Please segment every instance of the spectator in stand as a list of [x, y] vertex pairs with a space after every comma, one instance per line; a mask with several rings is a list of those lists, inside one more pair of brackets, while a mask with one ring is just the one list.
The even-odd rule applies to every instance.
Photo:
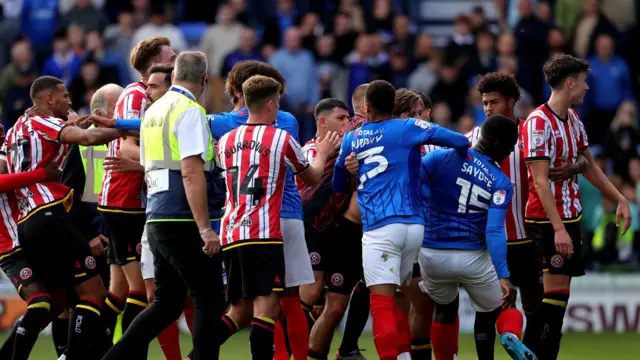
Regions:
[[555, 0], [554, 16], [555, 20], [558, 27], [564, 34], [569, 35], [574, 34], [577, 20], [576, 14], [579, 14], [583, 8], [583, 4], [584, 0]]
[[431, 94], [433, 88], [439, 79], [439, 73], [441, 62], [441, 54], [435, 53], [430, 56], [428, 61], [423, 63], [415, 70], [413, 72], [409, 78], [408, 89], [417, 90], [427, 94]]
[[137, 28], [147, 23], [149, 19], [149, 16], [151, 11], [149, 1], [151, 0], [132, 0], [133, 10], [134, 28]]
[[261, 54], [257, 49], [257, 45], [258, 41], [256, 31], [252, 28], [244, 27], [240, 36], [240, 42], [239, 47], [227, 55], [224, 59], [220, 75], [221, 78], [225, 78], [231, 70], [234, 65], [240, 61], [249, 60], [265, 61]]
[[132, 40], [135, 29], [134, 26], [133, 7], [129, 6], [121, 10], [117, 17], [117, 23], [108, 26], [104, 33], [104, 37], [105, 45], [108, 51], [116, 53], [123, 59], [127, 59], [133, 47]]
[[429, 61], [434, 51], [434, 44], [433, 39], [427, 32], [423, 32], [418, 35], [416, 39], [415, 50], [412, 56], [412, 69], [416, 69], [420, 65]]
[[481, 32], [490, 32], [484, 8], [481, 6], [475, 6], [469, 16], [470, 23], [472, 32], [474, 36]]
[[549, 55], [547, 59], [550, 59], [558, 55], [563, 54], [571, 54], [571, 50], [568, 45], [565, 34], [560, 29], [556, 28], [551, 28], [548, 33], [547, 37], [547, 41], [549, 49]]
[[251, 26], [251, 19], [250, 14], [248, 10], [246, 0], [229, 0], [229, 4], [233, 10], [236, 15], [236, 20], [246, 26]]
[[91, 57], [87, 57], [84, 61], [81, 68], [80, 75], [74, 79], [68, 89], [71, 96], [72, 105], [73, 109], [77, 111], [85, 106], [90, 105], [86, 98], [86, 93], [90, 91], [95, 91], [107, 83], [104, 79], [104, 75], [101, 74], [101, 69], [99, 63]]
[[80, 25], [76, 24], [72, 24], [66, 29], [67, 33], [67, 39], [69, 40], [70, 46], [72, 51], [75, 56], [82, 57], [85, 55], [85, 51], [84, 36], [85, 34], [83, 29]]
[[358, 0], [341, 0], [339, 6], [338, 11], [343, 13], [348, 14], [351, 19], [353, 27], [356, 32], [362, 32], [366, 30], [366, 20], [363, 9], [360, 5]]
[[431, 121], [443, 127], [447, 128], [451, 128], [452, 122], [452, 116], [451, 111], [449, 107], [446, 103], [435, 103], [433, 107], [432, 115], [431, 117]]
[[0, 38], [0, 68], [6, 66], [10, 60], [10, 51], [12, 43], [21, 37], [20, 30], [20, 18], [22, 6], [22, 0], [0, 0], [0, 34], [3, 34]]
[[92, 56], [99, 64], [106, 83], [117, 83], [124, 87], [126, 87], [130, 82], [129, 69], [124, 59], [117, 53], [105, 49], [103, 38], [97, 30], [92, 30], [86, 33], [85, 38], [87, 56]]
[[603, 156], [611, 161], [613, 172], [621, 177], [624, 181], [628, 181], [632, 180], [629, 171], [628, 163], [634, 158], [640, 157], [640, 128], [638, 121], [637, 108], [634, 101], [630, 100], [622, 103], [619, 108], [610, 128], [606, 133], [603, 144]]
[[550, 5], [548, 1], [538, 1], [536, 8], [536, 15], [537, 19], [550, 28], [556, 26], [555, 20], [553, 18], [552, 10]]
[[458, 65], [463, 66], [473, 55], [475, 51], [475, 39], [471, 31], [470, 19], [465, 15], [459, 15], [455, 17], [454, 26], [454, 31], [450, 40], [446, 48], [446, 56], [454, 61]]
[[494, 72], [497, 68], [497, 56], [495, 48], [495, 41], [493, 35], [488, 32], [481, 31], [476, 34], [476, 51], [473, 55], [468, 63], [463, 68], [464, 77], [468, 79], [477, 75], [484, 75], [489, 72]]
[[370, 32], [376, 32], [391, 33], [393, 28], [393, 20], [395, 16], [392, 5], [391, 0], [375, 0], [373, 8], [373, 15], [370, 21], [369, 20], [370, 25], [368, 27]]
[[[76, 0], [59, 0], [59, 4], [60, 12], [63, 16], [73, 9], [74, 6], [76, 6]], [[98, 9], [102, 9], [108, 4], [108, 0], [90, 0], [92, 6]]]
[[53, 54], [45, 61], [42, 72], [42, 75], [48, 75], [56, 77], [62, 80], [65, 84], [65, 86], [69, 86], [72, 80], [79, 74], [82, 61], [82, 59], [74, 54], [71, 48], [64, 29], [59, 29], [54, 36], [53, 45]]
[[467, 104], [468, 87], [465, 81], [460, 75], [459, 67], [450, 59], [446, 59], [440, 71], [440, 78], [434, 87], [430, 96], [434, 102], [443, 103], [447, 104], [451, 112], [451, 117], [454, 122], [463, 114]]
[[38, 70], [51, 53], [53, 36], [58, 26], [59, 16], [58, 1], [27, 0], [23, 0], [23, 5], [20, 17], [20, 33], [28, 38], [31, 42], [35, 55], [36, 66]]
[[316, 65], [317, 73], [321, 95], [319, 96], [322, 98], [338, 98], [343, 99], [349, 97], [344, 90], [345, 86], [341, 90], [340, 88], [343, 84], [339, 81], [342, 77], [341, 65], [335, 59], [333, 55], [335, 48], [335, 41], [333, 36], [329, 35], [324, 35], [317, 39], [317, 52]]
[[402, 15], [398, 15], [394, 18], [393, 25], [393, 37], [391, 42], [389, 45], [389, 53], [398, 54], [404, 57], [408, 61], [412, 61], [413, 51], [415, 48], [416, 42], [416, 38], [415, 34], [412, 34], [410, 30], [410, 22], [409, 17]]
[[335, 50], [334, 55], [336, 60], [340, 62], [344, 62], [346, 56], [350, 54], [354, 48], [357, 39], [359, 35], [353, 28], [353, 23], [350, 16], [345, 13], [337, 13], [334, 17], [333, 34], [335, 37]]
[[474, 118], [470, 115], [468, 114], [463, 114], [458, 120], [457, 127], [457, 131], [460, 133], [465, 134], [469, 132], [476, 126], [476, 122]]
[[617, 30], [608, 18], [600, 11], [600, 0], [584, 0], [583, 12], [577, 17], [575, 31], [571, 36], [573, 43], [573, 51], [577, 56], [585, 58], [592, 56], [595, 52], [595, 46], [596, 40], [599, 35], [605, 34], [614, 38], [617, 34]]
[[307, 50], [315, 54], [316, 43], [317, 39], [317, 34], [323, 34], [323, 29], [321, 25], [319, 15], [315, 13], [308, 13], [303, 16], [301, 21], [300, 28], [302, 36], [302, 47]]
[[8, 90], [6, 95], [3, 99], [2, 104], [2, 112], [3, 124], [6, 130], [13, 126], [19, 117], [23, 115], [26, 110], [32, 105], [30, 94], [30, 88], [36, 76], [28, 70], [19, 70], [16, 75], [15, 82]]
[[37, 73], [33, 58], [33, 54], [30, 43], [26, 38], [13, 44], [11, 51], [11, 62], [3, 68], [0, 74], [0, 99], [4, 99], [10, 89], [11, 88], [17, 85], [17, 78], [19, 73], [23, 74], [26, 72], [30, 72], [36, 77]]
[[66, 28], [72, 24], [77, 24], [83, 27], [84, 31], [96, 30], [103, 32], [109, 23], [108, 17], [106, 16], [105, 12], [100, 9], [93, 6], [90, 0], [75, 0], [75, 6], [61, 18], [60, 27]]
[[312, 53], [307, 50], [301, 48], [301, 33], [298, 27], [291, 27], [286, 30], [285, 37], [285, 47], [277, 51], [270, 59], [270, 63], [280, 71], [286, 80], [288, 89], [286, 99], [286, 104], [288, 104], [290, 111], [297, 117], [300, 127], [300, 140], [305, 142], [314, 136], [315, 132], [315, 122], [313, 116], [314, 108], [320, 97], [318, 80], [316, 73], [315, 62]]
[[545, 24], [536, 17], [533, 11], [531, 0], [519, 0], [519, 5], [520, 19], [514, 30], [516, 40], [516, 44], [526, 44], [526, 46], [516, 46], [516, 55], [518, 58], [518, 68], [528, 70], [518, 72], [516, 78], [520, 86], [527, 90], [539, 104], [547, 100], [542, 98], [542, 82], [544, 79], [543, 72], [539, 70], [533, 71], [529, 69], [541, 69], [547, 59], [547, 34], [550, 27]]
[[[133, 35], [132, 44], [136, 44], [145, 39], [155, 36], [164, 36], [169, 39], [173, 50], [178, 53], [187, 49], [186, 41], [181, 30], [172, 24], [167, 22], [168, 16], [164, 2], [160, 1], [161, 2], [152, 2], [151, 13], [147, 23], [139, 27]], [[139, 76], [139, 73], [135, 69], [131, 68], [130, 71], [130, 77], [136, 80]]]
[[596, 47], [597, 55], [590, 58], [589, 63], [591, 70], [588, 76], [587, 81], [590, 88], [583, 103], [584, 123], [591, 144], [600, 144], [603, 140], [607, 130], [619, 107], [624, 101], [633, 99], [630, 76], [628, 67], [623, 58], [615, 55], [615, 46], [612, 38], [607, 35], [600, 35], [597, 40]]
[[295, 7], [295, 0], [276, 0], [276, 12], [268, 21], [265, 27], [263, 37], [263, 43], [271, 45], [277, 49], [283, 44], [283, 40], [286, 36], [285, 33], [288, 28], [296, 25], [298, 13]]
[[348, 73], [348, 94], [352, 94], [358, 86], [379, 79], [391, 82], [393, 77], [392, 71], [386, 59], [378, 53], [380, 41], [379, 37], [362, 33], [359, 36], [356, 42], [355, 48], [345, 59], [345, 63]]
[[200, 50], [206, 54], [209, 66], [209, 73], [212, 78], [218, 77], [221, 72], [222, 67], [225, 57], [232, 51], [238, 48], [241, 43], [241, 37], [243, 30], [243, 25], [235, 20], [235, 15], [232, 8], [228, 4], [223, 4], [218, 8], [217, 23], [208, 27], [201, 40], [200, 45]]
[[[212, 23], [216, 21], [216, 10], [223, 1], [221, 0], [181, 0], [183, 7], [181, 20], [185, 22], [199, 22]], [[171, 1], [172, 5], [176, 3], [175, 1]]]

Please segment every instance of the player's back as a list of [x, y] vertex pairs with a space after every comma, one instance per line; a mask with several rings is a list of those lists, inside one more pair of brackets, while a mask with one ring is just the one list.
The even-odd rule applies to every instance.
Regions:
[[422, 160], [420, 177], [424, 187], [428, 188], [429, 194], [429, 200], [425, 215], [426, 226], [423, 247], [429, 248], [473, 250], [486, 248], [485, 237], [488, 211], [492, 201], [499, 206], [504, 204], [510, 197], [511, 182], [501, 171], [499, 166], [489, 157], [473, 149], [469, 149], [466, 155], [451, 149], [441, 149], [428, 154]]
[[[300, 164], [305, 164], [299, 144], [285, 131], [268, 125], [244, 124], [222, 136], [217, 144], [221, 167], [225, 172], [225, 178], [227, 186], [227, 204], [222, 226], [222, 246], [247, 240], [281, 240], [280, 225], [280, 210], [283, 196], [286, 168], [294, 167], [300, 171], [304, 170]], [[297, 159], [291, 161], [292, 156]]]
[[[59, 142], [59, 136], [66, 123], [62, 119], [46, 116], [35, 116], [29, 117], [25, 115], [18, 119], [16, 123], [7, 133], [3, 148], [3, 152], [7, 155], [8, 173], [21, 173], [41, 169], [54, 162], [61, 166], [67, 151], [67, 146]], [[70, 200], [70, 189], [66, 186], [56, 182], [43, 182], [26, 187], [16, 191], [16, 195], [20, 210], [20, 219], [24, 218], [30, 213], [48, 204]]]
[[[357, 176], [359, 184], [357, 195], [359, 205], [362, 211], [364, 231], [372, 230], [390, 223], [422, 223], [420, 205], [418, 195], [418, 173], [420, 157], [420, 143], [405, 135], [405, 129], [420, 121], [415, 119], [401, 120], [396, 119], [379, 122], [368, 122], [363, 124], [361, 128], [347, 134], [344, 140], [347, 146], [343, 146], [342, 151], [355, 152], [360, 165]], [[426, 126], [431, 126], [425, 122]]]

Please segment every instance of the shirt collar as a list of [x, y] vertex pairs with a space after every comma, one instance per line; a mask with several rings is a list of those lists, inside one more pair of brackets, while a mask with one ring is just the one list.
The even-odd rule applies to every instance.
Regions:
[[177, 85], [172, 85], [170, 89], [172, 91], [174, 91], [182, 94], [190, 98], [192, 101], [196, 101], [196, 99], [194, 95], [187, 89], [181, 86]]

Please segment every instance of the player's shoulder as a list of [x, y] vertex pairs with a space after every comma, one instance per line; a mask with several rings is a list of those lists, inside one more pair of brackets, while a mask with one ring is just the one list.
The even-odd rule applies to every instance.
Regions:
[[315, 148], [316, 144], [316, 139], [314, 138], [308, 141], [304, 144], [303, 149], [304, 150]]
[[470, 132], [465, 133], [465, 135], [469, 140], [471, 146], [472, 146], [476, 143], [480, 136], [480, 127], [478, 126], [476, 126], [469, 131]]
[[66, 121], [62, 119], [58, 118], [54, 116], [43, 116], [38, 115], [34, 116], [31, 116], [27, 118], [25, 116], [25, 120], [28, 120], [27, 119], [31, 122], [31, 126], [36, 126], [40, 125], [45, 126], [49, 126], [53, 125], [54, 126], [59, 127], [66, 124]]
[[278, 123], [282, 122], [286, 123], [290, 123], [293, 122], [297, 124], [297, 120], [295, 116], [292, 114], [288, 112], [282, 110], [278, 110], [276, 118], [276, 122]]
[[545, 103], [532, 111], [527, 117], [525, 123], [535, 122], [539, 122], [550, 123], [552, 118], [554, 117], [550, 110]]

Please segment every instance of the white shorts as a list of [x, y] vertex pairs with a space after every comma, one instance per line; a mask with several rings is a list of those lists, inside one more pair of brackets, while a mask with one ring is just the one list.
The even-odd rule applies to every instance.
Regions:
[[420, 252], [419, 261], [421, 272], [423, 279], [420, 284], [421, 290], [429, 295], [435, 303], [444, 305], [453, 302], [458, 294], [459, 285], [463, 286], [469, 295], [472, 305], [477, 312], [490, 312], [499, 307], [502, 298], [502, 294], [496, 272], [488, 250], [448, 250], [423, 248]]
[[[147, 229], [146, 225], [145, 225], [141, 241], [141, 246], [142, 250], [140, 263], [143, 280], [155, 279], [155, 274], [154, 257], [152, 252], [151, 252], [147, 236]], [[222, 264], [222, 272], [223, 284], [227, 286], [227, 275], [225, 267], [224, 268], [224, 261]]]
[[305, 239], [304, 223], [301, 219], [281, 218], [281, 232], [283, 237], [284, 247], [283, 247], [285, 263], [285, 287], [289, 288], [314, 283], [315, 281], [308, 250]]
[[363, 265], [365, 281], [367, 286], [386, 284], [394, 284], [399, 286], [410, 282], [414, 263], [418, 256], [423, 239], [424, 229], [423, 224], [399, 224], [389, 224], [373, 230], [364, 232], [362, 240], [363, 252]]

